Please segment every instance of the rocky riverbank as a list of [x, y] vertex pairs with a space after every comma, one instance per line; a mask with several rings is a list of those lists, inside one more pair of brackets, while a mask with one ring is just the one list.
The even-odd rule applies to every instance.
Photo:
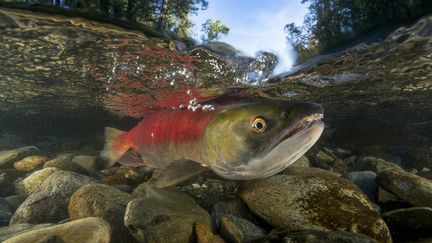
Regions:
[[162, 189], [152, 188], [147, 182], [153, 171], [145, 167], [136, 168], [120, 166], [100, 171], [97, 151], [79, 150], [72, 152], [49, 153], [34, 146], [28, 146], [0, 152], [0, 240], [6, 242], [153, 242], [298, 242], [405, 242], [411, 240], [432, 239], [430, 224], [432, 217], [432, 182], [429, 168], [405, 170], [395, 163], [370, 156], [359, 156], [348, 150], [317, 145], [297, 162], [281, 173], [265, 179], [240, 182], [223, 180], [211, 173], [203, 174], [172, 188]]

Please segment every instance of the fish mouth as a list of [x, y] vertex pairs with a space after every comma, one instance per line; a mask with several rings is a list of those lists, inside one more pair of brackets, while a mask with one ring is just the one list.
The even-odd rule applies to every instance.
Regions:
[[308, 116], [304, 118], [285, 129], [280, 133], [282, 133], [280, 137], [275, 141], [268, 146], [268, 149], [265, 154], [269, 153], [272, 150], [284, 141], [293, 137], [297, 134], [301, 133], [301, 132], [306, 130], [311, 127], [315, 124], [318, 123], [322, 123], [323, 115], [322, 113], [315, 113], [313, 114]]
[[293, 163], [312, 147], [322, 134], [324, 128], [323, 117], [323, 113], [315, 113], [304, 118], [282, 131], [281, 135], [274, 143], [270, 144], [268, 151], [262, 156], [254, 158], [247, 163], [236, 167], [227, 168], [216, 166], [212, 168], [215, 173], [227, 179], [240, 180], [246, 180], [262, 178], [271, 176], [283, 170]]

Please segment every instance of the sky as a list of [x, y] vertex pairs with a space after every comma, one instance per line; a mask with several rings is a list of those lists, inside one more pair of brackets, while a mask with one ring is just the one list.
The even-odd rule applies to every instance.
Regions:
[[268, 1], [258, 0], [209, 0], [209, 5], [207, 10], [199, 11], [197, 15], [191, 16], [192, 21], [195, 25], [193, 31], [195, 34], [194, 38], [199, 39], [201, 35], [201, 25], [208, 19], [218, 19], [230, 28], [230, 32], [226, 37], [222, 37], [220, 41], [226, 42], [233, 46], [248, 56], [255, 56], [255, 53], [260, 50], [273, 52], [279, 56], [279, 64], [276, 68], [275, 73], [286, 71], [292, 66], [295, 56], [294, 52], [286, 41], [286, 34], [284, 31], [284, 26], [289, 23], [293, 22], [297, 25], [301, 25], [303, 21], [304, 16], [307, 12], [307, 4], [301, 4], [301, 0], [272, 0]]

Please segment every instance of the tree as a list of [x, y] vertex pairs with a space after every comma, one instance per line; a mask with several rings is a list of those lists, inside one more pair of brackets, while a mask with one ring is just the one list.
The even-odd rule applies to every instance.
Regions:
[[222, 24], [220, 20], [217, 20], [207, 19], [205, 23], [202, 24], [202, 28], [201, 30], [207, 35], [202, 35], [201, 39], [202, 39], [203, 42], [209, 42], [217, 40], [223, 35], [227, 35], [228, 34], [230, 29], [226, 26], [227, 25]]

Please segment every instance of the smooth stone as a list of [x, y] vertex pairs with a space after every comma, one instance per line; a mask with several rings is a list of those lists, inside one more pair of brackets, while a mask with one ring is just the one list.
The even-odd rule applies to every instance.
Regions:
[[320, 150], [319, 152], [318, 150], [318, 154], [317, 152], [314, 157], [317, 161], [327, 164], [331, 163], [336, 159], [334, 158], [326, 153], [326, 152]]
[[352, 155], [352, 151], [344, 149], [338, 148], [336, 148], [333, 152], [336, 156], [340, 158], [344, 158], [348, 157]]
[[16, 194], [15, 191], [14, 182], [25, 173], [18, 171], [14, 169], [0, 169], [0, 196], [4, 197]]
[[391, 242], [391, 237], [388, 228], [372, 204], [356, 185], [345, 179], [333, 176], [323, 174], [314, 176], [306, 175], [277, 175], [265, 179], [253, 181], [248, 181], [243, 184], [239, 194], [242, 199], [255, 214], [278, 229], [283, 230], [303, 230], [307, 229], [328, 230], [338, 230], [364, 234], [376, 239], [381, 242]]
[[292, 167], [310, 167], [310, 162], [308, 158], [304, 155], [302, 156], [289, 166]]
[[91, 183], [95, 181], [95, 179], [70, 171], [58, 171], [49, 176], [42, 184], [39, 189], [30, 195], [19, 207], [11, 218], [11, 224], [26, 223], [54, 223], [68, 218], [68, 205], [69, 199], [75, 191], [79, 189], [83, 185]]
[[401, 209], [387, 212], [382, 215], [383, 218], [386, 222], [394, 238], [399, 240], [406, 239], [410, 239], [414, 240], [420, 238], [432, 238], [432, 209], [427, 207], [415, 207], [411, 208]]
[[341, 176], [341, 174], [331, 171], [313, 167], [302, 168], [300, 167], [292, 167], [290, 166], [280, 173], [282, 174], [287, 175], [292, 175], [311, 176], [317, 176], [326, 175], [330, 176], [339, 177]]
[[240, 243], [244, 242], [248, 242], [266, 236], [266, 231], [252, 223], [244, 219], [236, 217], [232, 215], [226, 215], [220, 218], [220, 231], [222, 236], [230, 242]]
[[26, 196], [20, 195], [13, 195], [11, 196], [5, 197], [5, 200], [9, 203], [12, 212], [15, 212], [16, 210], [19, 206], [26, 198]]
[[414, 206], [421, 207], [432, 207], [432, 181], [428, 179], [415, 175], [405, 171], [395, 170], [389, 170], [378, 174], [377, 180], [380, 187], [394, 194], [399, 198], [409, 203]]
[[46, 162], [45, 163], [43, 167], [46, 168], [50, 167], [54, 167], [61, 170], [70, 171], [78, 173], [85, 175], [88, 175], [88, 171], [85, 168], [78, 164], [72, 161], [73, 157], [68, 154], [65, 154], [65, 155], [55, 158]]
[[16, 169], [20, 171], [30, 171], [42, 168], [43, 164], [47, 161], [49, 160], [49, 158], [45, 156], [35, 155], [34, 156], [30, 156], [26, 157], [23, 159], [15, 162], [13, 165], [15, 168]]
[[305, 243], [375, 243], [378, 242], [374, 239], [362, 234], [353, 233], [341, 231], [333, 231], [327, 232], [329, 231], [313, 230], [305, 230], [303, 231], [289, 232], [285, 234], [281, 241], [281, 242], [286, 243], [300, 242]]
[[194, 224], [199, 223], [203, 224], [213, 230], [212, 218], [205, 210], [198, 206], [194, 200], [186, 194], [172, 189], [156, 189], [149, 187], [145, 190], [142, 186], [139, 192], [133, 192], [142, 196], [142, 197], [131, 201], [128, 203], [124, 220], [125, 224], [132, 233], [137, 241], [150, 243], [155, 242], [189, 242], [195, 238], [195, 235], [193, 234]]
[[395, 195], [385, 190], [380, 187], [378, 187], [378, 202], [382, 204], [385, 203], [391, 202], [395, 202], [399, 200]]
[[8, 225], [11, 217], [12, 215], [11, 208], [9, 204], [5, 199], [0, 197], [0, 227]]
[[375, 173], [371, 171], [355, 171], [351, 172], [346, 173], [348, 174], [343, 175], [343, 178], [345, 178], [351, 181], [359, 187], [362, 191], [371, 201], [375, 203], [377, 202], [378, 190], [378, 186], [376, 182], [376, 173]]
[[69, 201], [68, 210], [71, 220], [89, 217], [98, 217], [103, 219], [111, 225], [113, 235], [112, 236], [112, 242], [128, 242], [133, 241], [134, 238], [124, 224], [124, 218], [127, 204], [135, 197], [130, 194], [123, 192], [111, 186], [93, 183], [92, 184], [84, 185], [73, 194]]
[[205, 225], [200, 223], [196, 223], [195, 226], [195, 232], [197, 240], [198, 243], [224, 243], [225, 241], [218, 235], [213, 234], [212, 230], [208, 227]]
[[352, 165], [350, 168], [350, 171], [372, 171], [378, 174], [384, 171], [393, 169], [394, 170], [403, 170], [400, 166], [394, 163], [381, 159], [373, 157], [359, 157]]
[[60, 238], [64, 242], [68, 242], [91, 243], [95, 242], [102, 243], [109, 243], [111, 236], [111, 230], [110, 226], [107, 222], [102, 219], [95, 217], [86, 218], [77, 220], [62, 224], [29, 231], [15, 236], [4, 241], [4, 243], [32, 243], [47, 239], [46, 236], [55, 236]]
[[38, 170], [34, 172], [27, 177], [21, 180], [19, 180], [14, 183], [15, 185], [15, 192], [21, 195], [27, 196], [31, 194], [38, 189], [39, 189], [43, 182], [50, 176], [54, 173], [60, 170], [54, 167], [48, 167], [40, 170]]
[[0, 227], [0, 242], [5, 242], [3, 241], [7, 239], [17, 235], [28, 231], [42, 228], [54, 225], [49, 223], [48, 223], [46, 224], [17, 224], [4, 227]]
[[26, 146], [28, 147], [23, 147], [11, 150], [4, 151], [0, 151], [0, 168], [5, 168], [12, 167], [14, 162], [24, 158], [24, 157], [29, 156], [38, 151], [38, 148], [34, 146]]
[[246, 204], [239, 199], [233, 199], [235, 200], [217, 202], [213, 207], [211, 211], [211, 216], [215, 219], [216, 225], [218, 228], [220, 226], [219, 222], [220, 218], [226, 215], [233, 215], [237, 217], [245, 219], [253, 223], [257, 223], [255, 217], [254, 217], [252, 212], [247, 208]]
[[95, 157], [96, 156], [88, 155], [77, 155], [73, 157], [72, 162], [73, 162], [81, 166], [87, 170], [90, 171], [94, 171], [98, 169], [99, 169], [99, 165]]

